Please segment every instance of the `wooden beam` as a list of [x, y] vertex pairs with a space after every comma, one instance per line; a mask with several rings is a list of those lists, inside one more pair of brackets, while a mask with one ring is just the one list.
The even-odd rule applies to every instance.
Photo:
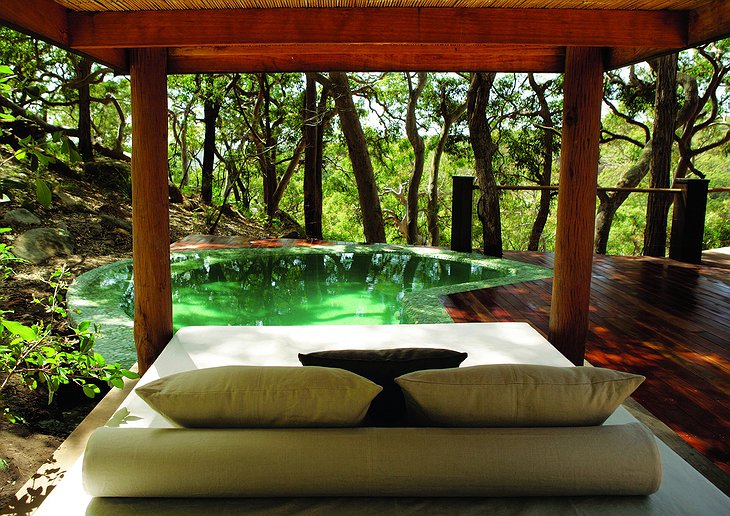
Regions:
[[690, 12], [688, 33], [688, 46], [693, 47], [713, 41], [725, 38], [730, 36], [730, 3], [726, 0], [713, 0]]
[[555, 254], [554, 259], [554, 276], [549, 327], [549, 341], [562, 353], [576, 365], [583, 365], [588, 322], [594, 234], [594, 223], [596, 196], [601, 110], [603, 87], [603, 62], [600, 49], [590, 48], [571, 48], [566, 51], [563, 122]]
[[[695, 47], [713, 41], [730, 37], [730, 2], [726, 0], [713, 0], [694, 10], [689, 12], [687, 44], [681, 49]], [[614, 69], [649, 60], [681, 50], [674, 48], [658, 48], [655, 44], [648, 48], [612, 48], [606, 65], [608, 69]]]
[[132, 183], [133, 231], [133, 259], [135, 302], [134, 333], [140, 374], [144, 373], [165, 347], [172, 336], [172, 306], [170, 270], [170, 246], [168, 187], [166, 49], [136, 49], [131, 51], [130, 71], [132, 119]]
[[[70, 51], [68, 35], [68, 10], [52, 0], [1, 0], [0, 5], [0, 23], [9, 27]], [[123, 49], [88, 49], [82, 52], [76, 51], [121, 73], [128, 69], [127, 55]]]
[[252, 72], [353, 71], [452, 71], [457, 70], [519, 72], [563, 72], [565, 51], [563, 47], [533, 46], [473, 45], [402, 45], [368, 44], [350, 45], [344, 48], [327, 44], [306, 44], [302, 45], [258, 45], [215, 47], [191, 47], [168, 49], [168, 73], [215, 73], [248, 71]]
[[279, 8], [275, 9], [233, 9], [225, 10], [69, 13], [69, 39], [74, 48], [215, 46], [220, 45], [325, 43], [343, 45], [354, 43], [524, 44], [571, 46], [622, 47], [650, 46], [674, 48], [687, 45], [687, 11], [572, 10], [564, 9], [412, 8]]
[[614, 48], [609, 51], [605, 69], [610, 70], [620, 68], [666, 55], [677, 51], [677, 49], [645, 48]]

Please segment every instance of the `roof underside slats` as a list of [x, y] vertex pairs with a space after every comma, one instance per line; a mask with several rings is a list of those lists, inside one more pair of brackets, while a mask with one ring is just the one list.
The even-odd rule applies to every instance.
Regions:
[[446, 7], [479, 8], [578, 9], [645, 10], [682, 10], [695, 9], [709, 0], [54, 0], [59, 4], [75, 11], [126, 11], [159, 10], [212, 9], [252, 8], [325, 8], [366, 7]]
[[121, 72], [128, 71], [129, 49], [164, 47], [167, 52], [167, 73], [345, 71], [456, 71], [563, 72], [566, 48], [593, 47], [602, 49], [606, 68], [616, 68], [730, 36], [730, 0], [0, 0], [0, 22], [90, 57]]

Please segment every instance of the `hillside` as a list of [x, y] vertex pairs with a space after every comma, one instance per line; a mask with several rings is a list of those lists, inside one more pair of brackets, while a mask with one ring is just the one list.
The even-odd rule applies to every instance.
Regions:
[[[17, 254], [32, 253], [41, 248], [60, 253], [38, 263], [10, 263], [15, 273], [5, 280], [0, 275], [0, 310], [13, 312], [5, 314], [6, 318], [30, 325], [41, 319], [49, 320], [42, 305], [33, 302], [33, 298], [45, 298], [52, 292], [46, 281], [53, 271], [65, 266], [73, 277], [106, 263], [131, 257], [132, 248], [131, 219], [131, 201], [129, 193], [129, 168], [128, 163], [106, 161], [90, 166], [43, 177], [52, 189], [52, 203], [47, 209], [38, 202], [32, 173], [10, 162], [0, 167], [0, 180], [15, 187], [5, 190], [12, 200], [0, 203], [0, 228], [11, 228], [10, 232], [0, 234], [0, 243], [16, 246]], [[93, 407], [98, 399], [89, 400], [78, 390], [68, 389], [60, 392], [53, 405], [48, 406], [46, 393], [34, 391], [16, 383], [10, 387], [5, 399], [15, 412], [27, 420], [26, 424], [10, 424], [0, 415], [0, 509], [8, 503], [16, 491], [53, 453], [55, 449]], [[211, 210], [200, 205], [196, 199], [181, 197], [173, 190], [176, 202], [170, 204], [170, 220], [171, 242], [193, 233], [206, 233], [206, 216]], [[242, 236], [253, 239], [266, 236], [269, 230], [251, 224], [232, 210], [227, 210], [218, 225], [217, 234]], [[56, 333], [65, 334], [70, 330], [63, 323], [54, 325]]]

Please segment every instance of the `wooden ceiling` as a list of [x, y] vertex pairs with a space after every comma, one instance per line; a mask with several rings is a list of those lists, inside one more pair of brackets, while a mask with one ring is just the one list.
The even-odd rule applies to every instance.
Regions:
[[128, 69], [128, 48], [166, 47], [168, 73], [282, 71], [396, 71], [401, 70], [563, 72], [566, 47], [602, 47], [606, 68], [615, 68], [663, 54], [730, 36], [730, 0], [284, 0], [0, 0], [0, 22], [87, 56], [125, 73]]
[[54, 0], [59, 4], [76, 11], [131, 11], [154, 10], [215, 9], [254, 8], [327, 8], [366, 7], [430, 7], [489, 8], [569, 9], [654, 10], [682, 10], [695, 9], [709, 0]]

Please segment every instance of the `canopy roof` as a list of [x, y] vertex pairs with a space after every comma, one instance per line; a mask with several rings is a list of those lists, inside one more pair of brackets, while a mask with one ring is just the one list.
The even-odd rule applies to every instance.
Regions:
[[708, 0], [55, 0], [59, 4], [77, 11], [131, 11], [154, 10], [214, 9], [235, 8], [334, 8], [357, 7], [410, 7], [517, 8], [533, 9], [538, 8], [565, 9], [660, 10], [664, 9], [675, 10], [695, 9]]
[[0, 22], [86, 55], [124, 72], [128, 71], [128, 48], [167, 47], [167, 73], [255, 71], [479, 70], [490, 71], [563, 72], [566, 47], [602, 47], [606, 68], [612, 68], [730, 36], [730, 2], [723, 0], [122, 0], [1, 0]]

